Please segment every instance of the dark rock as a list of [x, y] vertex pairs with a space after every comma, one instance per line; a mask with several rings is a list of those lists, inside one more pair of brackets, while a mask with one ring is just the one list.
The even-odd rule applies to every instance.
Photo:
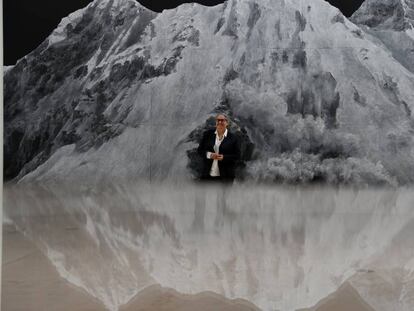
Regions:
[[224, 85], [225, 85], [233, 80], [235, 80], [238, 76], [238, 72], [233, 69], [233, 67], [230, 67], [226, 72], [223, 79]]
[[384, 93], [389, 99], [392, 102], [396, 105], [402, 107], [406, 115], [409, 117], [411, 116], [411, 111], [406, 102], [402, 100], [400, 100], [400, 95], [398, 87], [398, 85], [391, 77], [384, 74], [384, 81], [382, 85], [382, 88]]
[[289, 59], [288, 53], [285, 49], [282, 53], [282, 62], [284, 63], [288, 63]]
[[274, 69], [277, 65], [277, 62], [278, 64], [280, 58], [279, 57], [279, 53], [277, 51], [273, 51], [275, 52], [272, 52], [270, 56], [272, 66]]
[[259, 19], [261, 14], [260, 9], [258, 4], [256, 3], [249, 2], [249, 5], [250, 11], [247, 23], [248, 27], [248, 31], [247, 36], [249, 38], [253, 29], [255, 25]]
[[408, 117], [411, 117], [412, 113], [411, 110], [408, 105], [405, 101], [401, 101], [401, 103], [403, 106]]
[[184, 46], [177, 46], [173, 51], [173, 55], [164, 61], [163, 63], [159, 69], [162, 73], [164, 75], [168, 75], [174, 71], [176, 66], [180, 59], [182, 50], [184, 49]]
[[192, 26], [191, 25], [186, 27], [182, 30], [182, 31], [174, 36], [172, 40], [173, 43], [179, 41], [185, 41], [189, 42], [193, 45], [195, 46], [199, 46], [199, 38], [200, 32]]
[[345, 23], [345, 19], [343, 15], [344, 14], [339, 13], [338, 14], [334, 16], [331, 20], [331, 23], [340, 23], [344, 24]]
[[152, 34], [153, 30], [154, 32], [154, 27], [151, 22], [157, 15], [157, 14], [148, 10], [143, 10], [145, 11], [141, 11], [139, 16], [137, 17], [123, 48], [125, 49], [141, 41], [141, 39], [144, 33], [148, 26]]
[[306, 27], [306, 21], [305, 17], [300, 13], [302, 12], [296, 11], [295, 14], [296, 21], [298, 25], [300, 31], [304, 31]]
[[282, 40], [282, 38], [280, 26], [280, 19], [275, 23], [275, 27], [277, 35], [279, 40]]
[[88, 67], [87, 65], [83, 65], [79, 67], [78, 68], [75, 72], [74, 77], [76, 79], [80, 79], [86, 76], [88, 72]]
[[116, 17], [114, 23], [114, 28], [116, 28], [120, 26], [124, 25], [125, 20], [125, 16], [120, 12]]
[[111, 31], [109, 31], [104, 34], [104, 35], [100, 45], [100, 49], [101, 51], [97, 58], [97, 63], [100, 63], [108, 52], [110, 48], [113, 44], [115, 39], [116, 39], [115, 33]]
[[215, 34], [220, 31], [220, 30], [224, 24], [225, 20], [224, 17], [222, 17], [218, 20], [217, 24], [214, 34]]
[[302, 50], [296, 50], [293, 57], [293, 63], [292, 61], [293, 68], [302, 68], [302, 69], [306, 68], [307, 63], [306, 52]]
[[366, 98], [360, 95], [356, 88], [354, 86], [354, 95], [353, 97], [355, 102], [364, 107], [364, 106], [368, 105], [366, 103]]
[[191, 43], [195, 46], [199, 46], [199, 42], [200, 32], [199, 30], [194, 30], [188, 38], [187, 41]]
[[236, 38], [238, 38], [237, 31], [238, 26], [238, 22], [236, 14], [236, 7], [235, 9], [236, 2], [232, 2], [232, 6], [231, 9], [227, 22], [226, 27], [223, 32], [222, 34], [228, 36]]
[[355, 35], [355, 36], [359, 38], [363, 38], [363, 35], [361, 30], [359, 29], [355, 30], [352, 30], [351, 33]]

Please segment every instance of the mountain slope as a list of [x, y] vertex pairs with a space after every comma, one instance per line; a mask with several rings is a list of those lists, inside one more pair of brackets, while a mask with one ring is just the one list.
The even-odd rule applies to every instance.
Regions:
[[351, 20], [365, 29], [365, 31], [374, 37], [378, 38], [380, 43], [391, 52], [393, 57], [405, 67], [412, 72], [414, 72], [414, 1], [410, 0], [398, 0], [392, 1], [386, 0], [364, 1], [362, 6], [352, 15]]
[[410, 29], [412, 29], [414, 25], [414, 0], [366, 0], [357, 11], [353, 14], [352, 19], [359, 24], [363, 24], [375, 29], [391, 29], [399, 31]]
[[[196, 4], [185, 4], [158, 14], [150, 11], [131, 0], [96, 1], [65, 19], [45, 42], [5, 74], [5, 178], [54, 180], [60, 179], [96, 181], [105, 178], [164, 178], [181, 179], [196, 175], [199, 163], [193, 151], [203, 129], [211, 125], [211, 116], [220, 111], [228, 113], [232, 122], [232, 128], [240, 133], [248, 164], [242, 175], [252, 179], [293, 182], [304, 182], [318, 180], [337, 183], [404, 184], [414, 182], [414, 150], [412, 113], [414, 106], [414, 74], [371, 34], [347, 20], [337, 9], [322, 1], [303, 2], [298, 0], [276, 1], [232, 0], [214, 7], [206, 7]], [[255, 151], [250, 158], [252, 144]]]

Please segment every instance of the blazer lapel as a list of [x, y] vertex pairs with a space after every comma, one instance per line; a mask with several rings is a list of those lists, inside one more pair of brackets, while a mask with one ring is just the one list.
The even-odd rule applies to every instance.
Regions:
[[[231, 134], [228, 132], [227, 131], [227, 136], [224, 137], [219, 147], [219, 153], [221, 153], [221, 149], [224, 143], [225, 145], [229, 140]], [[215, 142], [216, 140], [216, 135], [213, 131], [210, 140], [210, 146], [213, 151], [214, 151]]]
[[216, 136], [215, 132], [212, 132], [212, 134], [210, 139], [210, 143], [211, 151], [212, 149], [214, 153], [214, 148]]
[[223, 153], [220, 151], [222, 150], [222, 146], [226, 144], [229, 138], [229, 133], [226, 134], [228, 135], [224, 137], [219, 147], [219, 153]]

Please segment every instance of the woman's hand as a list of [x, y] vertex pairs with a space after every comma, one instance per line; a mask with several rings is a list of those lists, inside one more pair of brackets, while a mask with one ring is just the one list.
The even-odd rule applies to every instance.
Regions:
[[210, 158], [214, 160], [223, 160], [223, 155], [216, 153], [211, 153]]

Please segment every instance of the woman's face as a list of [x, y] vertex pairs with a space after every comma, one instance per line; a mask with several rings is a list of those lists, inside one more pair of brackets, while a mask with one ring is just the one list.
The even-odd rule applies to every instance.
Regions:
[[225, 116], [223, 115], [218, 115], [216, 118], [216, 128], [218, 131], [222, 131], [224, 132], [227, 126], [227, 120]]

